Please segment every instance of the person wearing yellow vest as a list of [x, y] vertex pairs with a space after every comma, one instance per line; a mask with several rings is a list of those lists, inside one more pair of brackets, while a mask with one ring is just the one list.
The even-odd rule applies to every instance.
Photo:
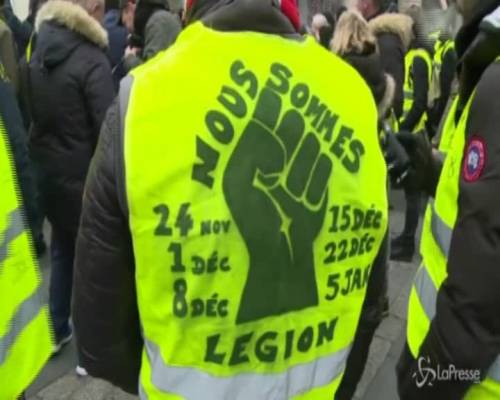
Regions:
[[110, 381], [127, 390], [139, 392], [141, 399], [260, 399], [332, 399], [341, 380], [357, 326], [371, 270], [387, 228], [386, 166], [377, 136], [377, 109], [369, 88], [356, 71], [338, 57], [325, 51], [313, 38], [299, 36], [300, 19], [296, 1], [240, 0], [226, 1], [198, 0], [187, 2], [186, 28], [173, 46], [133, 72], [122, 84], [118, 103], [109, 112], [88, 178], [76, 254], [73, 314], [82, 363], [90, 374]]
[[[422, 11], [420, 7], [411, 6], [405, 11], [413, 20], [414, 39], [405, 59], [406, 75], [404, 89], [404, 112], [400, 122], [400, 131], [406, 131], [414, 133], [426, 130], [428, 96], [432, 73], [432, 62], [423, 33]], [[411, 262], [415, 252], [415, 242], [420, 210], [421, 194], [405, 189], [406, 208], [404, 228], [401, 234], [392, 240], [391, 247], [391, 259], [397, 261]]]
[[458, 34], [456, 44], [459, 60], [460, 81], [459, 96], [452, 115], [456, 124], [449, 124], [449, 128], [454, 130], [442, 170], [437, 167], [436, 158], [431, 156], [431, 150], [422, 145], [406, 143], [417, 169], [425, 173], [429, 182], [440, 176], [437, 185], [427, 185], [427, 191], [432, 197], [427, 208], [421, 243], [422, 264], [417, 272], [410, 296], [408, 312], [407, 341], [397, 368], [399, 392], [401, 400], [440, 399], [491, 400], [500, 398], [500, 276], [499, 271], [500, 249], [500, 222], [498, 208], [500, 201], [500, 113], [500, 48], [497, 43], [500, 32], [500, 0], [462, 0], [457, 3], [466, 23]]
[[[360, 13], [356, 11], [349, 10], [344, 12], [338, 20], [331, 46], [332, 51], [345, 60], [358, 71], [365, 80], [370, 88], [377, 104], [378, 111], [379, 125], [384, 124], [392, 110], [396, 86], [394, 79], [384, 71], [376, 38], [369, 26]], [[388, 241], [387, 236], [384, 240], [384, 251], [380, 251], [376, 261], [373, 265], [361, 314], [353, 345], [346, 364], [346, 369], [341, 382], [335, 396], [335, 400], [350, 400], [354, 397], [358, 384], [361, 380], [367, 361], [370, 347], [376, 330], [384, 317], [384, 312], [388, 306], [387, 290]], [[395, 166], [389, 172], [397, 169], [397, 160], [388, 160], [388, 144], [382, 143], [387, 162]]]
[[433, 67], [433, 80], [432, 87], [437, 93], [432, 105], [428, 112], [428, 120], [427, 127], [430, 138], [433, 138], [439, 127], [441, 120], [444, 116], [446, 108], [452, 94], [452, 88], [456, 73], [457, 59], [454, 42], [447, 34], [441, 34], [435, 43], [434, 48]]
[[[0, 198], [0, 399], [15, 400], [30, 385], [51, 355], [53, 344], [48, 308], [43, 296], [41, 279], [38, 269], [31, 238], [31, 234], [25, 223], [25, 217], [21, 192], [18, 186], [15, 167], [19, 161], [11, 151], [11, 137], [6, 130], [13, 125], [4, 123], [4, 107], [0, 107], [0, 185], [3, 194]], [[3, 85], [0, 92], [5, 95]], [[12, 114], [7, 116], [12, 121]]]
[[432, 73], [432, 59], [428, 48], [428, 44], [424, 34], [422, 10], [419, 6], [411, 5], [405, 12], [413, 19], [413, 40], [407, 53], [405, 59], [405, 73], [404, 96], [403, 114], [400, 120], [400, 129], [406, 131], [417, 132], [425, 129], [425, 123], [427, 119], [427, 107], [428, 97]]
[[427, 105], [428, 93], [432, 71], [432, 59], [427, 49], [423, 47], [412, 47], [406, 55], [405, 60], [406, 71], [404, 92], [405, 96], [403, 116], [400, 121], [400, 129], [415, 132], [425, 130], [425, 123], [427, 119]]

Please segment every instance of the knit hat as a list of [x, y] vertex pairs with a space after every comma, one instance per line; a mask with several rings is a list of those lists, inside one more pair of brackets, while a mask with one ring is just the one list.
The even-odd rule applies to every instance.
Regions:
[[[297, 4], [297, 0], [272, 0], [273, 4], [280, 9], [283, 13], [290, 21], [297, 30], [299, 30], [301, 23], [299, 9]], [[198, 0], [186, 0], [186, 11], [188, 12], [194, 5]]]
[[274, 0], [274, 3], [278, 5], [282, 11], [288, 18], [296, 29], [299, 30], [301, 22], [300, 17], [299, 9], [297, 4], [297, 0]]

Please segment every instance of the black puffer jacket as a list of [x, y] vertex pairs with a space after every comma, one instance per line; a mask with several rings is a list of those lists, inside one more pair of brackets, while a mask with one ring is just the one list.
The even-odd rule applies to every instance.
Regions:
[[377, 38], [382, 66], [384, 70], [387, 74], [391, 75], [395, 82], [396, 86], [393, 105], [397, 118], [401, 117], [403, 113], [403, 106], [404, 98], [403, 91], [405, 76], [405, 56], [412, 40], [412, 21], [410, 17], [402, 14], [382, 14], [369, 21], [370, 27]]
[[80, 7], [69, 2], [56, 0], [48, 3], [39, 11], [36, 25], [38, 33], [37, 45], [29, 66], [29, 85], [30, 105], [34, 124], [30, 142], [31, 155], [44, 176], [42, 189], [47, 214], [52, 223], [63, 225], [67, 231], [76, 232], [78, 226], [83, 188], [88, 168], [96, 146], [99, 132], [106, 111], [114, 96], [114, 91], [111, 70], [105, 52], [107, 41], [106, 31]]
[[355, 53], [353, 52], [343, 55], [344, 59], [359, 72], [370, 88], [376, 102], [379, 114], [379, 118], [383, 119], [391, 108], [393, 104], [395, 91], [395, 82], [391, 75], [386, 73], [382, 66], [380, 55], [377, 49], [368, 47], [364, 53]]

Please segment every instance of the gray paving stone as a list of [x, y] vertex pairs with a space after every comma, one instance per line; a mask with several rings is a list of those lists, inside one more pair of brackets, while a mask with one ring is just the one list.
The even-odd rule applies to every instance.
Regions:
[[397, 300], [401, 293], [407, 292], [413, 281], [415, 275], [416, 269], [415, 264], [399, 263], [391, 262], [390, 265], [388, 274], [389, 276], [389, 282], [388, 293], [390, 304], [392, 304]]
[[377, 373], [377, 372], [386, 359], [391, 347], [391, 342], [382, 338], [375, 336], [370, 347], [369, 357], [365, 368], [363, 376], [358, 386], [355, 394], [358, 398], [362, 398], [365, 394], [367, 389]]
[[356, 399], [359, 400], [399, 400], [399, 397], [397, 393], [397, 383], [395, 369], [405, 341], [405, 334], [403, 333], [397, 341], [392, 346], [387, 358], [377, 372], [377, 374], [368, 387], [363, 397]]
[[72, 399], [72, 395], [79, 389], [83, 387], [89, 380], [86, 378], [80, 378], [73, 374], [68, 374], [57, 380], [53, 383], [38, 393], [38, 397], [43, 400], [63, 400]]
[[109, 383], [102, 380], [89, 377], [85, 378], [79, 378], [73, 373], [69, 373], [49, 385], [36, 396], [29, 397], [28, 400], [138, 400], [137, 396], [130, 395], [115, 387]]
[[96, 379], [89, 379], [88, 383], [72, 394], [71, 400], [104, 400], [107, 394], [110, 394], [112, 390], [112, 385], [102, 380]]
[[384, 339], [392, 343], [394, 343], [400, 336], [405, 326], [405, 321], [398, 317], [394, 315], [390, 314], [389, 316], [382, 321], [379, 327], [376, 332], [376, 336], [382, 339]]
[[405, 321], [406, 321], [407, 315], [407, 311], [409, 295], [409, 292], [402, 292], [396, 300], [391, 306], [391, 313], [397, 317]]
[[128, 394], [117, 388], [113, 388], [111, 392], [103, 399], [106, 400], [138, 400], [138, 398], [139, 397]]

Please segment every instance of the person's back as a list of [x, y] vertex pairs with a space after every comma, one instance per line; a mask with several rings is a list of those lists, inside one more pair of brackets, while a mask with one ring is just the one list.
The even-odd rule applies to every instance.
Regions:
[[[329, 398], [338, 386], [356, 328], [371, 268], [387, 226], [386, 170], [377, 136], [377, 111], [368, 87], [351, 67], [316, 44], [312, 38], [303, 39], [297, 34], [298, 20], [264, 0], [239, 0], [212, 8], [198, 0], [188, 13], [191, 23], [171, 49], [133, 72], [130, 79], [122, 81], [119, 108], [111, 111], [88, 181], [77, 249], [75, 285], [75, 321], [84, 365], [90, 373], [128, 388], [134, 387], [133, 371], [114, 371], [106, 366], [120, 359], [130, 368], [138, 326], [130, 317], [139, 313], [144, 343], [140, 385], [141, 398], [240, 399]], [[107, 303], [107, 311], [92, 319], [95, 305]], [[210, 66], [210, 79], [199, 78], [203, 66]], [[105, 344], [123, 343], [122, 348], [110, 352]], [[124, 328], [117, 332], [103, 328], [110, 323]], [[357, 93], [356, 100], [339, 95], [349, 91]], [[96, 226], [101, 217], [116, 223]], [[109, 152], [120, 142], [120, 156]], [[91, 274], [98, 286], [85, 283]], [[100, 331], [99, 344], [90, 333]], [[110, 176], [106, 189], [99, 180]], [[108, 243], [113, 243], [113, 253], [107, 252]], [[286, 39], [271, 32], [287, 34]], [[293, 1], [282, 3], [295, 7]]]
[[399, 119], [403, 113], [403, 100], [404, 102], [403, 88], [405, 76], [405, 55], [410, 45], [412, 32], [411, 31], [412, 22], [410, 18], [401, 14], [397, 14], [393, 13], [393, 6], [394, 2], [389, 2], [381, 0], [356, 0], [355, 3], [358, 10], [369, 23], [371, 29], [377, 38], [381, 61], [385, 72], [393, 78], [396, 85], [393, 104], [394, 114]]
[[[51, 253], [51, 274], [50, 295], [51, 311], [58, 350], [72, 338], [72, 332], [69, 324], [74, 250], [76, 235], [79, 223], [83, 190], [88, 168], [96, 146], [102, 121], [114, 95], [114, 90], [110, 66], [104, 50], [107, 44], [107, 34], [98, 21], [104, 10], [104, 2], [79, 0], [66, 1], [54, 0], [45, 4], [38, 13], [36, 26], [37, 32], [36, 48], [30, 60], [28, 86], [30, 108], [32, 112], [33, 128], [30, 138], [30, 152], [37, 166], [39, 187], [45, 212], [52, 228]], [[89, 6], [87, 11], [83, 5]]]
[[410, 49], [405, 58], [406, 68], [404, 94], [405, 92], [404, 111], [400, 123], [401, 130], [406, 130], [411, 132], [415, 132], [426, 129], [427, 113], [429, 90], [431, 84], [432, 66], [432, 60], [428, 50], [422, 46], [416, 45]]
[[454, 96], [452, 88], [455, 80], [457, 67], [457, 56], [455, 48], [454, 41], [446, 35], [442, 35], [435, 44], [434, 49], [433, 65], [434, 65], [431, 96], [433, 103], [432, 107], [429, 111], [429, 123], [428, 125], [430, 132], [432, 139], [437, 131], [441, 121], [445, 117], [445, 113], [447, 106]]
[[383, 68], [376, 38], [371, 31], [367, 23], [360, 14], [354, 11], [345, 11], [339, 19], [337, 26], [331, 45], [332, 51], [344, 59], [358, 71], [370, 88], [378, 107], [380, 121], [384, 119], [392, 107], [395, 89], [395, 84], [394, 80]]
[[[83, 185], [89, 164], [96, 146], [101, 123], [107, 108], [111, 102], [114, 92], [112, 84], [110, 67], [104, 51], [107, 44], [107, 37], [105, 31], [82, 8], [67, 1], [51, 1], [40, 10], [37, 21], [37, 45], [30, 62], [29, 92], [34, 128], [31, 137], [31, 146], [32, 156], [48, 175], [61, 178], [60, 183], [70, 180], [76, 181]], [[68, 220], [77, 223], [75, 215]]]
[[385, 72], [391, 75], [395, 81], [396, 87], [394, 102], [394, 109], [395, 113], [398, 118], [403, 114], [403, 109], [404, 97], [403, 90], [405, 75], [405, 55], [409, 47], [411, 40], [411, 27], [412, 23], [410, 18], [401, 14], [382, 14], [369, 21], [370, 26], [377, 38], [381, 60]]

